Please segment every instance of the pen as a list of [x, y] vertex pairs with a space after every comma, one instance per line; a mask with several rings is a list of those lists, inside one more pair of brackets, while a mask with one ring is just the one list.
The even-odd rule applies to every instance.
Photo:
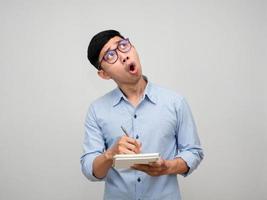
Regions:
[[129, 135], [126, 130], [122, 125], [121, 127], [122, 131], [126, 134], [125, 135], [129, 137]]
[[[126, 130], [122, 125], [121, 128], [123, 132], [124, 132], [126, 136], [130, 137]], [[140, 141], [140, 146], [141, 148], [142, 144]]]

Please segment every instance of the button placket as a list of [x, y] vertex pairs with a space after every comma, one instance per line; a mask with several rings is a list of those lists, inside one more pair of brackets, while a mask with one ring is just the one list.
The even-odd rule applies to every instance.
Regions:
[[[136, 127], [136, 123], [135, 119], [137, 118], [137, 115], [135, 111], [133, 114], [133, 125]], [[135, 131], [135, 138], [138, 139], [139, 137], [139, 136]], [[136, 128], [135, 129], [136, 132]]]

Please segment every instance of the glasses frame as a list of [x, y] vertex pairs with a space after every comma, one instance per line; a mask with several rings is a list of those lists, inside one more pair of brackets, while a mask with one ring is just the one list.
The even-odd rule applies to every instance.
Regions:
[[[113, 64], [117, 62], [119, 56], [118, 55], [117, 50], [118, 50], [123, 53], [126, 53], [130, 51], [132, 47], [132, 45], [129, 39], [130, 38], [126, 38], [124, 39], [123, 37], [123, 39], [119, 41], [117, 47], [114, 49], [107, 50], [104, 54], [102, 58], [99, 62], [98, 68], [100, 71], [101, 67], [101, 64], [103, 60], [110, 64]], [[115, 61], [113, 62], [109, 62], [105, 59], [105, 55], [110, 51], [114, 51], [117, 57]], [[119, 46], [122, 41], [126, 41], [130, 44], [130, 48], [126, 51], [123, 51], [119, 49]]]

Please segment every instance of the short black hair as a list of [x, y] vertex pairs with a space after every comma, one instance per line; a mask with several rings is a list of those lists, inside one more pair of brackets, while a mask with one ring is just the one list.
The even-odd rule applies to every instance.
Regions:
[[87, 57], [90, 62], [95, 68], [99, 70], [100, 68], [98, 61], [100, 52], [106, 43], [112, 38], [116, 36], [118, 36], [124, 39], [124, 37], [118, 31], [114, 30], [106, 30], [98, 33], [92, 38], [89, 44], [87, 51]]

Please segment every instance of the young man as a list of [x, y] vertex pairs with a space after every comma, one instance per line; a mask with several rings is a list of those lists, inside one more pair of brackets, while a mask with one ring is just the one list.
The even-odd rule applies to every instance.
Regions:
[[[98, 33], [94, 36], [91, 41], [88, 48], [88, 58], [91, 63], [97, 70], [98, 75], [103, 79], [115, 81], [118, 87], [95, 101], [90, 106], [86, 117], [85, 124], [84, 152], [81, 158], [81, 168], [84, 175], [91, 181], [105, 181], [105, 186], [104, 199], [112, 200], [153, 199], [161, 199], [174, 200], [181, 199], [177, 178], [177, 173], [185, 176], [189, 175], [199, 164], [203, 158], [203, 154], [196, 128], [190, 109], [185, 98], [171, 91], [158, 86], [152, 83], [142, 74], [142, 70], [138, 55], [134, 46], [130, 43], [129, 39], [125, 38], [118, 32], [114, 30], [109, 30]], [[114, 154], [123, 154], [154, 153], [152, 152], [159, 152], [161, 157], [157, 162], [147, 165], [135, 165], [129, 169], [116, 169], [112, 167]], [[121, 126], [125, 127], [130, 135], [128, 136], [121, 130]]]

